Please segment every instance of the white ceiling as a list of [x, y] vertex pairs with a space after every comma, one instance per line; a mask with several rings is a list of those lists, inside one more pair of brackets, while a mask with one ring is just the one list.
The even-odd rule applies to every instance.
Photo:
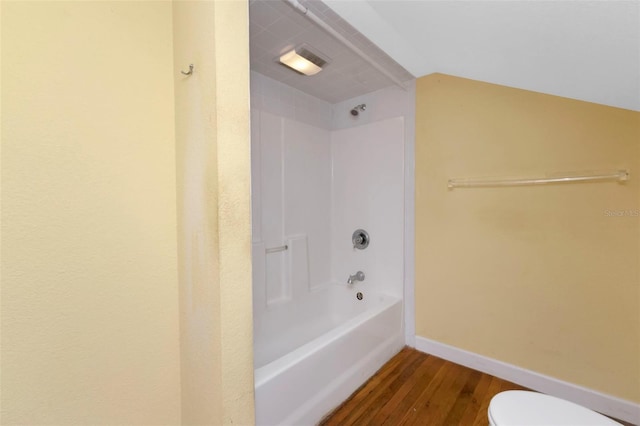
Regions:
[[416, 0], [412, 1], [386, 0], [324, 0], [326, 4], [410, 72], [417, 77], [437, 72], [581, 100], [640, 111], [640, 0], [573, 1], [567, 0], [543, 1], [450, 1]]
[[[335, 103], [395, 84], [342, 44], [281, 0], [251, 0], [249, 9], [250, 23], [250, 47], [251, 69], [330, 103]], [[413, 80], [413, 76], [323, 3], [317, 0], [299, 0], [313, 13], [368, 55], [400, 81]], [[303, 76], [281, 65], [277, 60], [279, 55], [302, 43], [309, 45], [318, 53], [331, 61], [315, 76]]]

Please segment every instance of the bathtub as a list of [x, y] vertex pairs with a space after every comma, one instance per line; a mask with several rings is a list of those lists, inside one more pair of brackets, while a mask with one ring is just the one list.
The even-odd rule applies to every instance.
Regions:
[[[332, 284], [321, 290], [309, 293], [308, 297], [295, 303], [272, 307], [256, 317], [254, 349], [256, 421], [257, 425], [313, 425], [343, 401], [404, 346], [402, 319], [402, 305], [400, 299], [366, 290], [365, 286], [350, 288], [344, 285]], [[356, 298], [356, 291], [364, 292], [363, 301]]]

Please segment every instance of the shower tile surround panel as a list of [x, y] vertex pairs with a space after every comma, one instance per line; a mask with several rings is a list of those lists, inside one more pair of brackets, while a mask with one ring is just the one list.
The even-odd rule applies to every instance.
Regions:
[[[251, 69], [330, 103], [338, 102], [394, 85], [394, 83], [341, 43], [321, 29], [281, 0], [259, 0], [250, 2], [249, 12], [250, 16]], [[351, 42], [399, 80], [405, 82], [413, 80], [413, 76], [323, 3], [317, 0], [301, 0], [300, 2], [317, 16]], [[282, 65], [276, 60], [281, 54], [302, 43], [307, 44], [327, 57], [330, 61], [321, 72], [314, 76], [303, 76]]]
[[253, 168], [252, 178], [253, 196], [253, 238], [255, 251], [286, 245], [289, 249], [273, 253], [259, 253], [255, 260], [265, 263], [258, 267], [264, 276], [255, 276], [256, 286], [264, 286], [265, 292], [260, 291], [265, 300], [258, 300], [258, 306], [274, 306], [308, 293], [316, 287], [331, 282], [330, 236], [328, 232], [330, 225], [331, 170], [330, 166], [330, 131], [266, 112], [253, 109], [253, 126], [260, 131], [252, 138]]
[[[365, 293], [370, 290], [402, 298], [404, 257], [404, 117], [396, 117], [332, 132], [331, 140], [333, 181], [332, 188], [332, 259], [333, 277], [336, 282], [344, 282], [349, 275], [360, 269], [366, 273], [365, 281], [354, 284], [354, 288]], [[367, 230], [372, 239], [366, 250], [354, 250], [350, 237], [352, 232], [359, 227]]]
[[[288, 258], [290, 262], [287, 274], [291, 279], [296, 276], [308, 280], [307, 290], [312, 290], [331, 280], [331, 243], [329, 229], [331, 229], [331, 168], [327, 166], [331, 161], [330, 131], [291, 120], [285, 119], [283, 129], [283, 184], [284, 236], [294, 239]], [[289, 285], [294, 293], [301, 288], [299, 282], [291, 282]], [[307, 277], [303, 276], [306, 268]], [[304, 268], [303, 264], [309, 264]]]
[[[360, 269], [368, 273], [365, 282], [355, 284], [361, 290], [371, 289], [401, 297], [403, 284], [403, 248], [404, 116], [409, 105], [407, 92], [395, 87], [389, 88], [338, 104], [332, 105], [260, 74], [252, 72], [252, 163], [252, 194], [254, 257], [255, 306], [273, 310], [282, 303], [309, 296], [314, 289], [333, 282], [345, 285], [347, 276]], [[354, 251], [350, 240], [352, 231], [362, 226], [372, 234], [372, 245], [365, 251]], [[350, 115], [348, 106], [363, 99], [371, 102], [366, 113], [357, 119]], [[288, 245], [288, 250], [264, 255], [266, 248]]]

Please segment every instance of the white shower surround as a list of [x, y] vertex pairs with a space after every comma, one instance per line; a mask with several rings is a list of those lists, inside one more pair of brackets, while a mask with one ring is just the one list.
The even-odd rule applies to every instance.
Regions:
[[[254, 341], [255, 351], [257, 424], [312, 424], [357, 388], [404, 344], [403, 297], [405, 278], [405, 140], [412, 132], [412, 122], [406, 120], [406, 112], [411, 110], [411, 92], [390, 88], [365, 97], [374, 102], [359, 119], [337, 117], [348, 104], [343, 103], [332, 106], [261, 75], [252, 72], [252, 154], [253, 180]], [[365, 251], [353, 251], [350, 234], [357, 228], [365, 228], [371, 234], [371, 244]], [[365, 272], [366, 280], [349, 288], [345, 279], [359, 269]], [[287, 244], [289, 250], [265, 255], [265, 249]], [[364, 302], [354, 298], [357, 291], [364, 292]], [[284, 388], [296, 396], [285, 397]], [[332, 117], [331, 125], [327, 125], [327, 116]]]

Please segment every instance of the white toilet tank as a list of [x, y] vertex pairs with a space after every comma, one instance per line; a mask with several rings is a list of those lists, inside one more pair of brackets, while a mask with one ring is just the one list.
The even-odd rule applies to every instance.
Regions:
[[571, 402], [536, 392], [515, 390], [502, 392], [494, 396], [490, 403], [488, 411], [489, 423], [493, 426], [599, 426], [621, 425], [607, 417]]

